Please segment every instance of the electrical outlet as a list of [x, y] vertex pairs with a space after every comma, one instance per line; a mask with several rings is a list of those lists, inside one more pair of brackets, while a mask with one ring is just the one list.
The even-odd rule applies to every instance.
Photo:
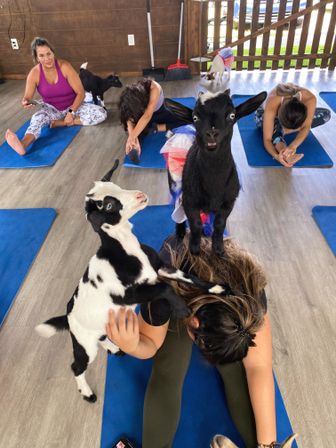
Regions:
[[129, 34], [128, 37], [128, 44], [129, 46], [133, 46], [135, 45], [135, 41], [134, 34]]
[[14, 50], [18, 50], [19, 48], [18, 40], [15, 38], [11, 38], [10, 40], [12, 49]]

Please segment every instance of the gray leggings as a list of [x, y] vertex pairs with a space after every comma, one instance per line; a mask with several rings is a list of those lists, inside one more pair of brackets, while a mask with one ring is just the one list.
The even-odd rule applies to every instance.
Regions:
[[[53, 106], [48, 104], [44, 103], [39, 111], [34, 114], [31, 118], [30, 124], [27, 130], [26, 129], [26, 134], [33, 134], [36, 139], [41, 135], [42, 128], [50, 125], [51, 121], [56, 120], [60, 120], [64, 119], [67, 113], [67, 109], [62, 111], [60, 111]], [[107, 112], [103, 107], [92, 104], [83, 103], [76, 112], [76, 117], [80, 118], [82, 125], [87, 126], [99, 124], [105, 120], [107, 116]]]
[[[190, 361], [192, 349], [192, 342], [183, 324], [179, 324], [178, 329], [176, 322], [172, 322], [163, 345], [155, 356], [151, 376], [147, 387], [144, 405], [144, 418], [142, 448], [171, 448], [180, 418], [181, 399], [184, 380]], [[255, 448], [257, 444], [254, 416], [250, 401], [245, 371], [241, 361], [216, 367], [224, 383], [226, 399], [231, 416], [247, 448]]]

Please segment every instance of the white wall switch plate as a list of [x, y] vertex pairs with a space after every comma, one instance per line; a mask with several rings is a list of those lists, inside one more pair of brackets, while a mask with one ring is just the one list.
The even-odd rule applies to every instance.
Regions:
[[128, 37], [128, 44], [129, 46], [133, 46], [135, 45], [135, 41], [134, 34], [129, 34]]

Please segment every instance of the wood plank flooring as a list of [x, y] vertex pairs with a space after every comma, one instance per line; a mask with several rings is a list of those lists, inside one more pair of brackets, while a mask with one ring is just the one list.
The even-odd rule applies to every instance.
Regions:
[[[63, 333], [49, 340], [40, 339], [33, 329], [35, 325], [54, 315], [63, 314], [66, 305], [98, 244], [97, 238], [86, 221], [83, 207], [84, 197], [94, 181], [100, 178], [112, 165], [116, 157], [122, 158], [125, 136], [118, 119], [117, 104], [120, 91], [111, 89], [105, 97], [109, 112], [107, 121], [97, 127], [83, 128], [53, 167], [29, 170], [0, 170], [0, 208], [54, 207], [58, 214], [56, 220], [14, 302], [0, 333], [0, 448], [99, 448], [105, 375], [105, 355], [102, 351], [88, 373], [88, 379], [98, 396], [98, 401], [93, 406], [83, 401], [77, 391], [70, 367], [71, 351], [69, 336]], [[251, 168], [247, 164], [237, 126], [232, 143], [234, 155], [243, 179], [243, 187], [228, 224], [230, 234], [262, 260], [268, 274], [269, 310], [273, 324], [274, 368], [294, 430], [300, 434], [299, 446], [307, 448], [335, 448], [336, 406], [336, 358], [335, 354], [336, 292], [336, 261], [311, 216], [313, 205], [336, 205], [336, 169], [303, 169]], [[323, 90], [336, 90], [336, 74], [321, 70], [278, 72], [232, 73], [231, 92], [251, 94], [270, 89], [279, 81], [293, 81], [312, 89], [316, 93]], [[140, 189], [149, 194], [152, 204], [163, 204], [169, 202], [165, 171], [121, 169], [113, 179], [123, 187]], [[15, 130], [29, 118], [29, 114], [19, 106], [24, 87], [23, 81], [8, 81], [0, 87], [0, 142], [8, 126]], [[331, 122], [313, 132], [336, 164], [336, 116], [333, 112]], [[188, 81], [162, 83], [166, 96], [194, 96], [199, 91], [198, 78]], [[318, 105], [325, 105], [318, 96]]]

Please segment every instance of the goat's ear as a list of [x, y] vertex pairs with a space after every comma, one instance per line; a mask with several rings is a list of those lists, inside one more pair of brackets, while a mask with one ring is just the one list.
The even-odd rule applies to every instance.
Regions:
[[225, 94], [229, 96], [230, 96], [231, 91], [230, 90], [229, 88], [225, 90], [224, 93]]
[[264, 102], [267, 96], [267, 92], [264, 91], [253, 97], [236, 107], [236, 121], [241, 118], [252, 113], [253, 112]]

